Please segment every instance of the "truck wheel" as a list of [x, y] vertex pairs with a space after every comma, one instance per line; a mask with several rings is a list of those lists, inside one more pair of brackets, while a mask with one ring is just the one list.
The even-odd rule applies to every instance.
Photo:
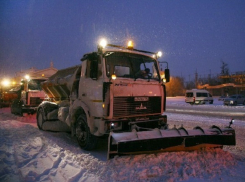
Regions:
[[45, 121], [44, 118], [44, 112], [42, 108], [40, 108], [37, 112], [37, 117], [36, 115], [37, 121], [37, 125], [40, 130], [42, 130], [42, 126]]
[[23, 116], [23, 111], [21, 107], [20, 108], [19, 115], [22, 116]]
[[85, 115], [83, 114], [78, 117], [76, 125], [76, 134], [77, 140], [81, 148], [85, 150], [91, 150], [95, 148], [97, 144], [97, 137], [91, 134], [90, 131], [90, 130], [87, 124], [87, 120]]

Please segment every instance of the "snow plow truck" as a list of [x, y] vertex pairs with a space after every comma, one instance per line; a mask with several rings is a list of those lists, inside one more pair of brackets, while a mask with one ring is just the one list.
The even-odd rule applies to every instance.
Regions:
[[99, 137], [108, 136], [108, 159], [112, 158], [117, 155], [122, 155], [168, 151], [186, 151], [209, 147], [221, 147], [224, 145], [235, 145], [235, 130], [231, 127], [232, 121], [229, 126], [222, 128], [215, 126], [205, 129], [198, 126], [191, 130], [186, 130], [184, 127], [169, 129], [167, 122], [167, 116], [163, 114], [166, 109], [166, 94], [165, 83], [169, 82], [170, 76], [167, 62], [159, 61], [160, 51], [158, 53], [135, 49], [131, 41], [126, 47], [111, 44], [107, 44], [106, 40], [102, 40], [96, 52], [86, 54], [82, 57], [80, 65], [75, 66], [60, 70], [41, 85], [43, 89], [49, 97], [51, 101], [45, 101], [40, 104], [37, 110], [37, 124], [40, 130], [71, 132], [72, 136], [75, 136], [81, 148], [85, 150], [92, 150], [96, 147]]
[[37, 108], [42, 101], [45, 100], [46, 95], [44, 91], [42, 89], [40, 85], [40, 83], [46, 80], [47, 79], [41, 78], [33, 78], [35, 79], [27, 80], [22, 80], [21, 83], [20, 87], [15, 88], [16, 92], [18, 96], [17, 98], [13, 100], [10, 106], [12, 115], [13, 114], [16, 114], [22, 116], [23, 116], [24, 113], [33, 114], [35, 113]]

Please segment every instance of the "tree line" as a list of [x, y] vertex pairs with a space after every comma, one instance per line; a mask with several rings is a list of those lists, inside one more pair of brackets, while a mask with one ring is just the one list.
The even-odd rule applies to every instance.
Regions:
[[[240, 79], [236, 78], [234, 78], [231, 76], [230, 75], [228, 64], [221, 60], [221, 67], [220, 74], [214, 75], [213, 76], [210, 74], [206, 77], [198, 77], [198, 73], [196, 71], [195, 76], [195, 77], [193, 80], [185, 81], [185, 78], [183, 77], [178, 76], [174, 76], [170, 78], [170, 82], [166, 84], [166, 88], [167, 96], [173, 97], [174, 96], [184, 96], [186, 90], [193, 89], [198, 87], [198, 85], [202, 85], [207, 84], [212, 85], [210, 86], [218, 85], [226, 83], [234, 83], [239, 84], [243, 81], [244, 77]], [[244, 76], [245, 75], [245, 71], [242, 75]]]

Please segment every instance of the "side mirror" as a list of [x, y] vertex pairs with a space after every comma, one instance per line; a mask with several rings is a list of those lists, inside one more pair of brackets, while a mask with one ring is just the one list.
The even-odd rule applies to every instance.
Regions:
[[98, 58], [98, 56], [96, 52], [92, 52], [94, 53], [88, 54], [87, 59], [92, 60], [97, 60]]
[[94, 79], [92, 80], [97, 80], [98, 76], [98, 60], [97, 59], [95, 60], [91, 60], [90, 71], [90, 78]]
[[166, 83], [170, 81], [170, 73], [169, 69], [165, 69], [165, 77]]

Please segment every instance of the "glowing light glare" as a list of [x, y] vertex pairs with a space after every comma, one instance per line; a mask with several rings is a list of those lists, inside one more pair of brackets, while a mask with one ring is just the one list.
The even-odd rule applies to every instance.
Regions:
[[113, 74], [111, 77], [114, 81], [116, 79], [116, 75]]
[[103, 48], [105, 48], [107, 46], [107, 42], [106, 39], [101, 39], [99, 43], [99, 45]]
[[6, 87], [10, 85], [10, 81], [7, 79], [6, 79], [2, 81], [2, 85]]
[[162, 52], [160, 51], [157, 52], [157, 55], [158, 59], [160, 57], [162, 57]]
[[129, 40], [131, 41], [128, 41], [128, 46], [127, 44], [128, 48], [129, 48], [133, 49], [134, 45], [133, 46], [133, 41]]
[[165, 73], [161, 71], [160, 70], [160, 75], [163, 80], [165, 77]]
[[28, 80], [30, 79], [30, 76], [29, 75], [25, 75], [25, 79]]

